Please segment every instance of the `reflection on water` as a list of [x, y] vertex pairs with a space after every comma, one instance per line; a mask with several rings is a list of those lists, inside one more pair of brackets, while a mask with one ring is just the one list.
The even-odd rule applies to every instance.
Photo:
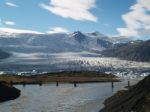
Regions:
[[[27, 85], [24, 87], [20, 85], [15, 86], [22, 91], [21, 95], [18, 99], [11, 101], [5, 102], [0, 104], [0, 111], [3, 112], [98, 112], [103, 106], [102, 102], [103, 104], [104, 99], [112, 95], [113, 93], [127, 85], [127, 81], [122, 81], [124, 82], [118, 82], [114, 84], [114, 89], [112, 92], [111, 83], [97, 83], [77, 84], [78, 87], [74, 88], [72, 84], [60, 84], [59, 87], [56, 87], [56, 84], [50, 84], [41, 86], [35, 85]], [[136, 82], [137, 81], [131, 81], [132, 84]]]

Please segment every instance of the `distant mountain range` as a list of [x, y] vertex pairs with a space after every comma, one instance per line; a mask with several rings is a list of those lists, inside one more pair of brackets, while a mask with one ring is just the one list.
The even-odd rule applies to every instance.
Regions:
[[116, 38], [116, 41], [115, 39], [104, 35], [98, 32], [87, 33], [83, 33], [79, 31], [74, 32], [69, 34], [55, 33], [57, 34], [21, 34], [9, 33], [5, 32], [5, 33], [0, 32], [0, 49], [11, 52], [33, 53], [46, 52], [52, 53], [65, 52], [71, 52], [90, 51], [99, 51], [103, 50], [107, 48], [111, 48], [115, 42], [116, 43], [117, 43], [123, 40], [123, 38]]
[[145, 41], [137, 40], [135, 41], [131, 41], [127, 43], [121, 44], [117, 44], [113, 47], [115, 48], [109, 49], [102, 51], [102, 54], [107, 57], [117, 57], [121, 59], [136, 61], [150, 62], [150, 40]]
[[0, 50], [0, 59], [4, 59], [10, 57], [12, 55], [10, 53]]
[[[149, 57], [146, 58], [145, 56], [150, 56], [149, 54], [139, 55], [135, 59], [135, 55], [130, 58], [124, 58], [131, 55], [127, 55], [123, 49], [130, 50], [134, 46], [139, 46], [138, 49], [134, 48], [130, 53], [134, 52], [134, 54], [137, 50], [142, 48], [149, 52], [149, 48], [145, 49], [149, 46], [144, 46], [148, 44], [143, 41], [132, 41], [128, 38], [122, 37], [112, 37], [106, 36], [98, 32], [87, 33], [83, 33], [79, 31], [68, 34], [61, 33], [49, 34], [18, 33], [0, 32], [0, 70], [3, 71], [14, 72], [18, 71], [25, 72], [30, 72], [34, 71], [41, 72], [50, 72], [68, 70], [78, 71], [79, 70], [92, 70], [107, 71], [120, 69], [125, 70], [123, 69], [128, 68], [146, 71], [149, 70], [149, 64], [145, 63], [132, 62], [124, 60], [119, 60], [115, 58], [106, 58], [106, 56], [111, 57], [118, 57], [122, 59], [126, 59], [142, 61], [140, 59], [147, 59], [143, 61], [149, 60]], [[106, 53], [103, 58], [101, 53], [105, 51], [110, 51]], [[117, 53], [114, 55], [111, 49], [115, 49]], [[130, 45], [131, 48], [129, 49]]]
[[[100, 54], [102, 51], [103, 56], [110, 57], [117, 57], [121, 59], [124, 59], [138, 61], [150, 61], [150, 42], [148, 41], [132, 41], [128, 38], [122, 37], [110, 37], [102, 34], [98, 32], [87, 33], [83, 33], [79, 31], [78, 31], [68, 34], [61, 33], [49, 34], [42, 34], [22, 33], [20, 34], [18, 33], [0, 32], [0, 49], [2, 53], [1, 54], [1, 59], [5, 57], [6, 58], [10, 56], [10, 54], [18, 59], [28, 58], [35, 59], [40, 59], [44, 57], [48, 57], [50, 56], [54, 57], [56, 56], [52, 54], [59, 54], [63, 55], [63, 53], [68, 53], [68, 55], [78, 55], [79, 57], [84, 55], [89, 57], [90, 55], [95, 56], [93, 55], [99, 56], [102, 54]], [[13, 58], [10, 60], [14, 62], [14, 59]], [[79, 54], [83, 52], [85, 53], [83, 54]], [[92, 54], [90, 53], [95, 53], [94, 55]]]

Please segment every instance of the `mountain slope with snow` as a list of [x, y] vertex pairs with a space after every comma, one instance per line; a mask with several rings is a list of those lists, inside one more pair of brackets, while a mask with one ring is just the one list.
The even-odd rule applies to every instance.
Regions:
[[90, 51], [95, 50], [99, 51], [103, 50], [103, 49], [111, 47], [113, 43], [109, 41], [107, 36], [101, 35], [97, 33], [82, 33], [78, 31], [71, 34], [63, 34], [59, 33], [55, 34], [17, 34], [13, 33], [9, 34], [1, 33], [0, 36], [0, 48], [1, 48], [7, 51], [7, 50], [11, 52], [21, 52], [23, 53], [29, 51], [30, 53], [30, 51], [34, 53], [35, 52], [47, 52], [51, 53], [66, 52], [71, 52]]
[[132, 41], [128, 43], [119, 45], [115, 47], [112, 49], [108, 49], [102, 52], [102, 53], [104, 56], [113, 57], [117, 57], [121, 59], [136, 61], [150, 62], [150, 40], [145, 41], [141, 41], [137, 40], [138, 41]]
[[5, 59], [11, 56], [11, 54], [7, 52], [0, 50], [0, 60]]
[[5, 71], [30, 71], [35, 70], [45, 72], [50, 71], [50, 72], [54, 71], [71, 70], [93, 70], [106, 71], [119, 70], [117, 69], [124, 71], [124, 69], [127, 70], [142, 70], [146, 71], [150, 69], [150, 64], [148, 63], [139, 63], [128, 61], [124, 61], [112, 58], [108, 58], [102, 57], [101, 52], [102, 51], [106, 49], [112, 48], [118, 41], [113, 38], [109, 37], [106, 36], [97, 32], [87, 33], [83, 33], [79, 31], [69, 34], [60, 33], [50, 34], [46, 34], [24, 33], [0, 33], [0, 49], [7, 52], [11, 53], [11, 56], [4, 60], [1, 60], [0, 65], [0, 70]]

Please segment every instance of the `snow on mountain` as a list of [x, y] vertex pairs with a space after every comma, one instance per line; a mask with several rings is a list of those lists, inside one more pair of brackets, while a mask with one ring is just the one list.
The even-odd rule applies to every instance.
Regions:
[[[95, 51], [100, 51], [106, 48], [103, 45], [103, 43], [107, 43], [107, 40], [106, 42], [98, 43], [98, 39], [104, 38], [104, 35], [101, 35], [97, 33], [97, 35], [93, 33], [83, 33], [79, 31], [77, 31], [69, 34], [60, 33], [50, 34], [25, 33], [18, 33], [0, 32], [0, 49], [4, 51], [10, 52], [12, 55], [12, 57], [7, 60], [3, 60], [7, 63], [12, 62], [10, 63], [31, 62], [31, 63], [36, 60], [36, 61], [40, 61], [42, 58], [47, 59], [50, 57], [58, 57], [58, 55], [60, 56], [72, 57], [76, 56], [77, 57], [88, 56], [88, 57], [100, 55], [101, 54], [96, 54]], [[53, 55], [53, 54], [57, 54], [57, 55]], [[64, 55], [61, 54], [66, 54]]]
[[106, 58], [101, 56], [100, 51], [112, 47], [115, 43], [122, 42], [124, 42], [121, 36], [118, 42], [118, 38], [113, 38], [104, 35], [98, 32], [87, 33], [83, 33], [79, 31], [77, 31], [69, 34], [60, 33], [50, 34], [24, 33], [4, 33], [0, 32], [0, 50], [2, 50], [8, 52], [12, 54], [11, 57], [8, 58], [4, 60], [1, 60], [0, 65], [0, 69], [5, 71], [9, 69], [10, 71], [17, 70], [25, 71], [26, 70], [32, 71], [33, 69], [38, 71], [42, 70], [43, 71], [48, 71], [71, 70], [96, 70], [105, 71], [115, 69], [127, 69], [132, 68], [134, 71], [134, 69], [138, 69], [143, 67], [145, 71], [146, 70], [150, 68], [150, 64], [148, 63], [142, 63], [129, 61], [125, 61], [119, 60], [115, 58]]
[[[23, 49], [24, 48], [25, 50], [31, 48], [29, 49], [41, 47], [45, 48], [49, 52], [55, 53], [56, 52], [66, 52], [73, 51], [71, 52], [79, 51], [83, 51], [96, 50], [100, 51], [106, 48], [111, 46], [111, 42], [109, 40], [108, 42], [108, 37], [103, 35], [99, 33], [83, 33], [79, 31], [69, 34], [64, 34], [60, 33], [54, 34], [39, 34], [25, 33], [21, 34], [9, 33], [11, 34], [0, 33], [0, 45], [2, 49], [9, 50], [8, 47], [13, 51], [13, 49], [17, 48], [20, 52], [24, 52]], [[108, 44], [107, 47], [106, 47], [104, 43]], [[14, 51], [16, 51], [15, 49]], [[19, 50], [20, 49], [22, 50]]]
[[126, 43], [134, 39], [132, 38], [121, 36], [117, 36], [119, 37], [112, 37], [112, 41], [116, 44], [121, 43]]
[[108, 47], [112, 47], [113, 42], [112, 44], [111, 40], [112, 39], [98, 32], [87, 33], [83, 33], [79, 31], [75, 32], [70, 36], [76, 40], [76, 42], [80, 43], [84, 48], [87, 48], [91, 50], [100, 51]]
[[45, 59], [47, 62], [47, 59], [53, 59], [54, 57], [58, 59], [58, 57], [75, 57], [73, 58], [82, 57], [101, 57], [101, 55], [99, 52], [105, 49], [109, 48], [113, 46], [114, 42], [111, 37], [106, 36], [98, 32], [87, 33], [83, 33], [79, 31], [78, 31], [68, 34], [63, 33], [47, 34], [27, 33], [9, 33], [3, 32], [5, 33], [0, 32], [0, 49], [4, 51], [6, 51], [12, 53], [12, 57], [4, 61], [8, 64], [10, 60], [12, 63], [29, 62], [37, 61], [42, 62], [39, 60]]

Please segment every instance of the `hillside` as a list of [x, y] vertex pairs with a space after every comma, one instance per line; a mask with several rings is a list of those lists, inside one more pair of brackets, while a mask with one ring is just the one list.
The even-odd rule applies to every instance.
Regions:
[[0, 59], [4, 59], [10, 57], [11, 54], [4, 51], [0, 50]]
[[11, 52], [13, 51], [14, 52], [31, 53], [47, 52], [51, 53], [66, 52], [88, 51], [91, 50], [100, 50], [111, 47], [112, 43], [111, 40], [112, 40], [111, 38], [101, 34], [97, 32], [89, 33], [83, 33], [79, 31], [74, 32], [69, 34], [62, 33], [48, 34], [23, 34], [25, 33], [19, 34], [4, 34], [0, 32], [0, 48], [6, 50], [7, 52], [7, 50]]
[[[18, 33], [0, 32], [0, 49], [13, 55], [8, 59], [10, 60], [3, 60], [7, 63], [11, 63], [10, 62], [14, 64], [23, 63], [24, 65], [24, 61], [26, 64], [27, 62], [32, 64], [38, 62], [45, 60], [46, 60], [47, 63], [47, 60], [53, 61], [54, 59], [53, 60], [54, 57], [58, 58], [63, 57], [95, 57], [100, 56], [99, 52], [105, 49], [111, 48], [114, 42], [114, 40], [112, 43], [112, 38], [104, 35], [98, 32], [87, 33], [79, 32], [81, 31], [76, 31], [72, 33], [61, 33], [45, 34], [25, 33]], [[6, 55], [2, 57], [7, 57]]]
[[20, 96], [20, 90], [19, 90], [14, 87], [13, 87], [10, 85], [3, 82], [0, 82], [0, 102], [8, 101], [9, 100], [13, 100]]
[[146, 40], [148, 41], [134, 41], [124, 44], [120, 44], [116, 45], [113, 49], [109, 49], [102, 52], [103, 55], [109, 57], [116, 57], [122, 59], [135, 61], [150, 62], [150, 40]]
[[104, 105], [105, 103], [105, 108], [100, 111], [101, 112], [150, 112], [150, 82], [149, 84], [150, 80], [150, 76], [148, 76], [143, 80], [141, 81], [136, 85], [132, 87], [128, 90], [120, 91], [113, 96], [109, 98], [106, 101], [105, 99]]

